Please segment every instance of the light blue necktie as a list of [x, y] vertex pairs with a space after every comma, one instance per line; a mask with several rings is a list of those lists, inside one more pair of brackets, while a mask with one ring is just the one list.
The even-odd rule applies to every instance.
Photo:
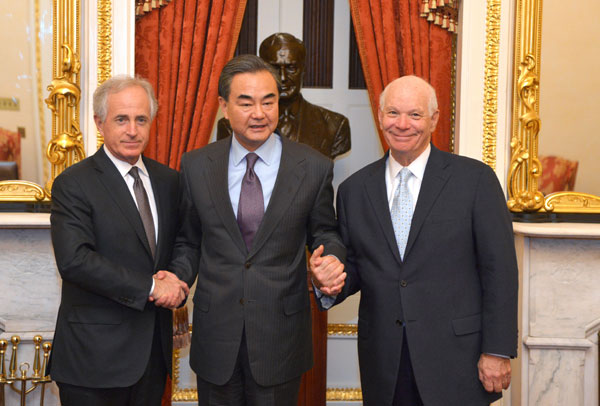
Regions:
[[400, 178], [400, 182], [395, 192], [392, 204], [391, 215], [396, 240], [401, 259], [404, 259], [404, 254], [406, 247], [413, 213], [412, 198], [408, 189], [408, 180], [412, 174], [409, 169], [405, 167], [401, 170], [397, 176]]

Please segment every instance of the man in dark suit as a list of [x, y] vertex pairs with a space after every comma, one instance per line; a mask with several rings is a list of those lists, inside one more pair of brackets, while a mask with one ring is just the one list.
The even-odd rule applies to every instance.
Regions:
[[325, 252], [345, 259], [345, 250], [337, 233], [333, 204], [332, 161], [305, 145], [292, 142], [274, 132], [277, 126], [279, 86], [273, 69], [257, 56], [243, 55], [228, 61], [219, 78], [219, 100], [222, 111], [231, 124], [234, 135], [184, 155], [182, 159], [182, 180], [186, 205], [182, 234], [177, 240], [173, 263], [168, 268], [190, 284], [198, 274], [198, 280], [194, 298], [193, 327], [190, 362], [197, 375], [199, 405], [230, 405], [289, 406], [296, 405], [301, 375], [312, 366], [311, 313], [307, 286], [306, 245], [313, 248], [323, 244]]
[[[336, 295], [334, 304], [361, 290], [358, 327], [358, 347], [363, 397], [366, 406], [405, 405], [487, 405], [499, 398], [510, 382], [510, 358], [517, 355], [517, 293], [518, 275], [511, 222], [504, 195], [494, 172], [481, 162], [440, 151], [429, 142], [439, 116], [434, 89], [425, 81], [414, 76], [405, 76], [394, 81], [386, 87], [380, 98], [379, 123], [390, 149], [388, 154], [350, 177], [338, 188], [337, 211], [341, 236], [348, 250], [345, 274], [333, 263], [333, 273], [327, 268], [331, 258], [319, 258], [320, 250], [316, 250], [311, 259], [315, 282], [327, 294]], [[324, 295], [320, 301], [326, 308], [334, 299]]]
[[[278, 74], [282, 86], [279, 102], [279, 115], [278, 130], [280, 135], [294, 141], [306, 144], [332, 159], [349, 151], [351, 146], [351, 142], [349, 122], [345, 116], [309, 102], [304, 99], [301, 92], [305, 70], [305, 63], [306, 49], [302, 41], [288, 33], [275, 33], [264, 40], [261, 44], [259, 50], [260, 57], [272, 66]], [[225, 117], [218, 122], [217, 138], [221, 139], [231, 135], [231, 127]]]
[[187, 285], [171, 273], [163, 271], [170, 260], [177, 229], [177, 216], [179, 204], [179, 185], [177, 172], [141, 155], [147, 144], [151, 122], [157, 111], [157, 104], [151, 85], [145, 80], [123, 76], [106, 80], [94, 93], [94, 117], [99, 132], [104, 138], [104, 146], [92, 156], [70, 167], [54, 180], [52, 191], [51, 232], [57, 266], [62, 278], [62, 293], [49, 369], [52, 379], [58, 382], [62, 406], [137, 406], [160, 405], [167, 371], [171, 369], [171, 347], [172, 325], [170, 309], [181, 303], [189, 291]]

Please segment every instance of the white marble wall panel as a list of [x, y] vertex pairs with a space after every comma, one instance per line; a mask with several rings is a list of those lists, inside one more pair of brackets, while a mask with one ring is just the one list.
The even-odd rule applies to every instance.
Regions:
[[5, 329], [9, 332], [25, 332], [48, 331], [54, 330], [58, 306], [60, 301], [60, 278], [56, 268], [50, 238], [50, 229], [0, 229], [0, 318], [5, 319]]
[[581, 351], [570, 351], [550, 349], [534, 349], [529, 351], [529, 400], [528, 405], [583, 405], [583, 394], [584, 363], [585, 353]]
[[599, 401], [598, 358], [598, 332], [600, 325], [600, 226], [596, 224], [523, 224], [515, 223], [516, 243], [520, 269], [520, 310], [519, 332], [521, 340], [518, 359], [513, 363], [514, 377], [512, 402], [516, 405], [546, 405], [597, 406]]
[[535, 337], [585, 337], [585, 326], [600, 315], [600, 240], [587, 240], [536, 238], [531, 241], [530, 251], [531, 255], [530, 284], [529, 335]]

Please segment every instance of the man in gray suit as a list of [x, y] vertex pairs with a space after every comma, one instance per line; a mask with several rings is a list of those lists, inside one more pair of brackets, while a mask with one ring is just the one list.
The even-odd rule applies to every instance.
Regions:
[[312, 366], [311, 312], [307, 286], [306, 245], [313, 249], [323, 244], [325, 253], [344, 260], [345, 250], [337, 233], [333, 206], [332, 161], [305, 145], [292, 142], [277, 134], [279, 86], [277, 76], [269, 65], [257, 56], [242, 55], [226, 63], [219, 80], [219, 100], [222, 111], [231, 124], [234, 135], [184, 155], [181, 164], [184, 206], [184, 226], [177, 240], [174, 257], [169, 269], [190, 284], [199, 276], [194, 297], [193, 328], [190, 363], [197, 376], [199, 405], [230, 405], [291, 406], [296, 405], [301, 375]]
[[333, 273], [327, 268], [332, 259], [319, 257], [320, 249], [316, 250], [311, 259], [316, 283], [326, 293], [338, 297], [322, 296], [321, 304], [338, 304], [351, 294], [361, 291], [358, 326], [358, 349], [364, 405], [371, 406], [460, 405], [487, 405], [499, 398], [510, 382], [510, 358], [517, 355], [517, 267], [511, 220], [504, 195], [494, 172], [482, 162], [440, 151], [430, 143], [439, 115], [434, 88], [416, 76], [404, 76], [387, 85], [380, 98], [379, 123], [390, 149], [383, 158], [358, 171], [340, 185], [337, 198], [337, 210], [341, 236], [348, 250], [345, 273], [333, 262]]

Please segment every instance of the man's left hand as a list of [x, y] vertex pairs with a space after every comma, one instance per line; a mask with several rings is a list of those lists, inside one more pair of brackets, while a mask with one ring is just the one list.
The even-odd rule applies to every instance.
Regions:
[[480, 357], [478, 364], [479, 378], [487, 392], [499, 392], [509, 387], [511, 379], [511, 370], [510, 359], [483, 353]]

